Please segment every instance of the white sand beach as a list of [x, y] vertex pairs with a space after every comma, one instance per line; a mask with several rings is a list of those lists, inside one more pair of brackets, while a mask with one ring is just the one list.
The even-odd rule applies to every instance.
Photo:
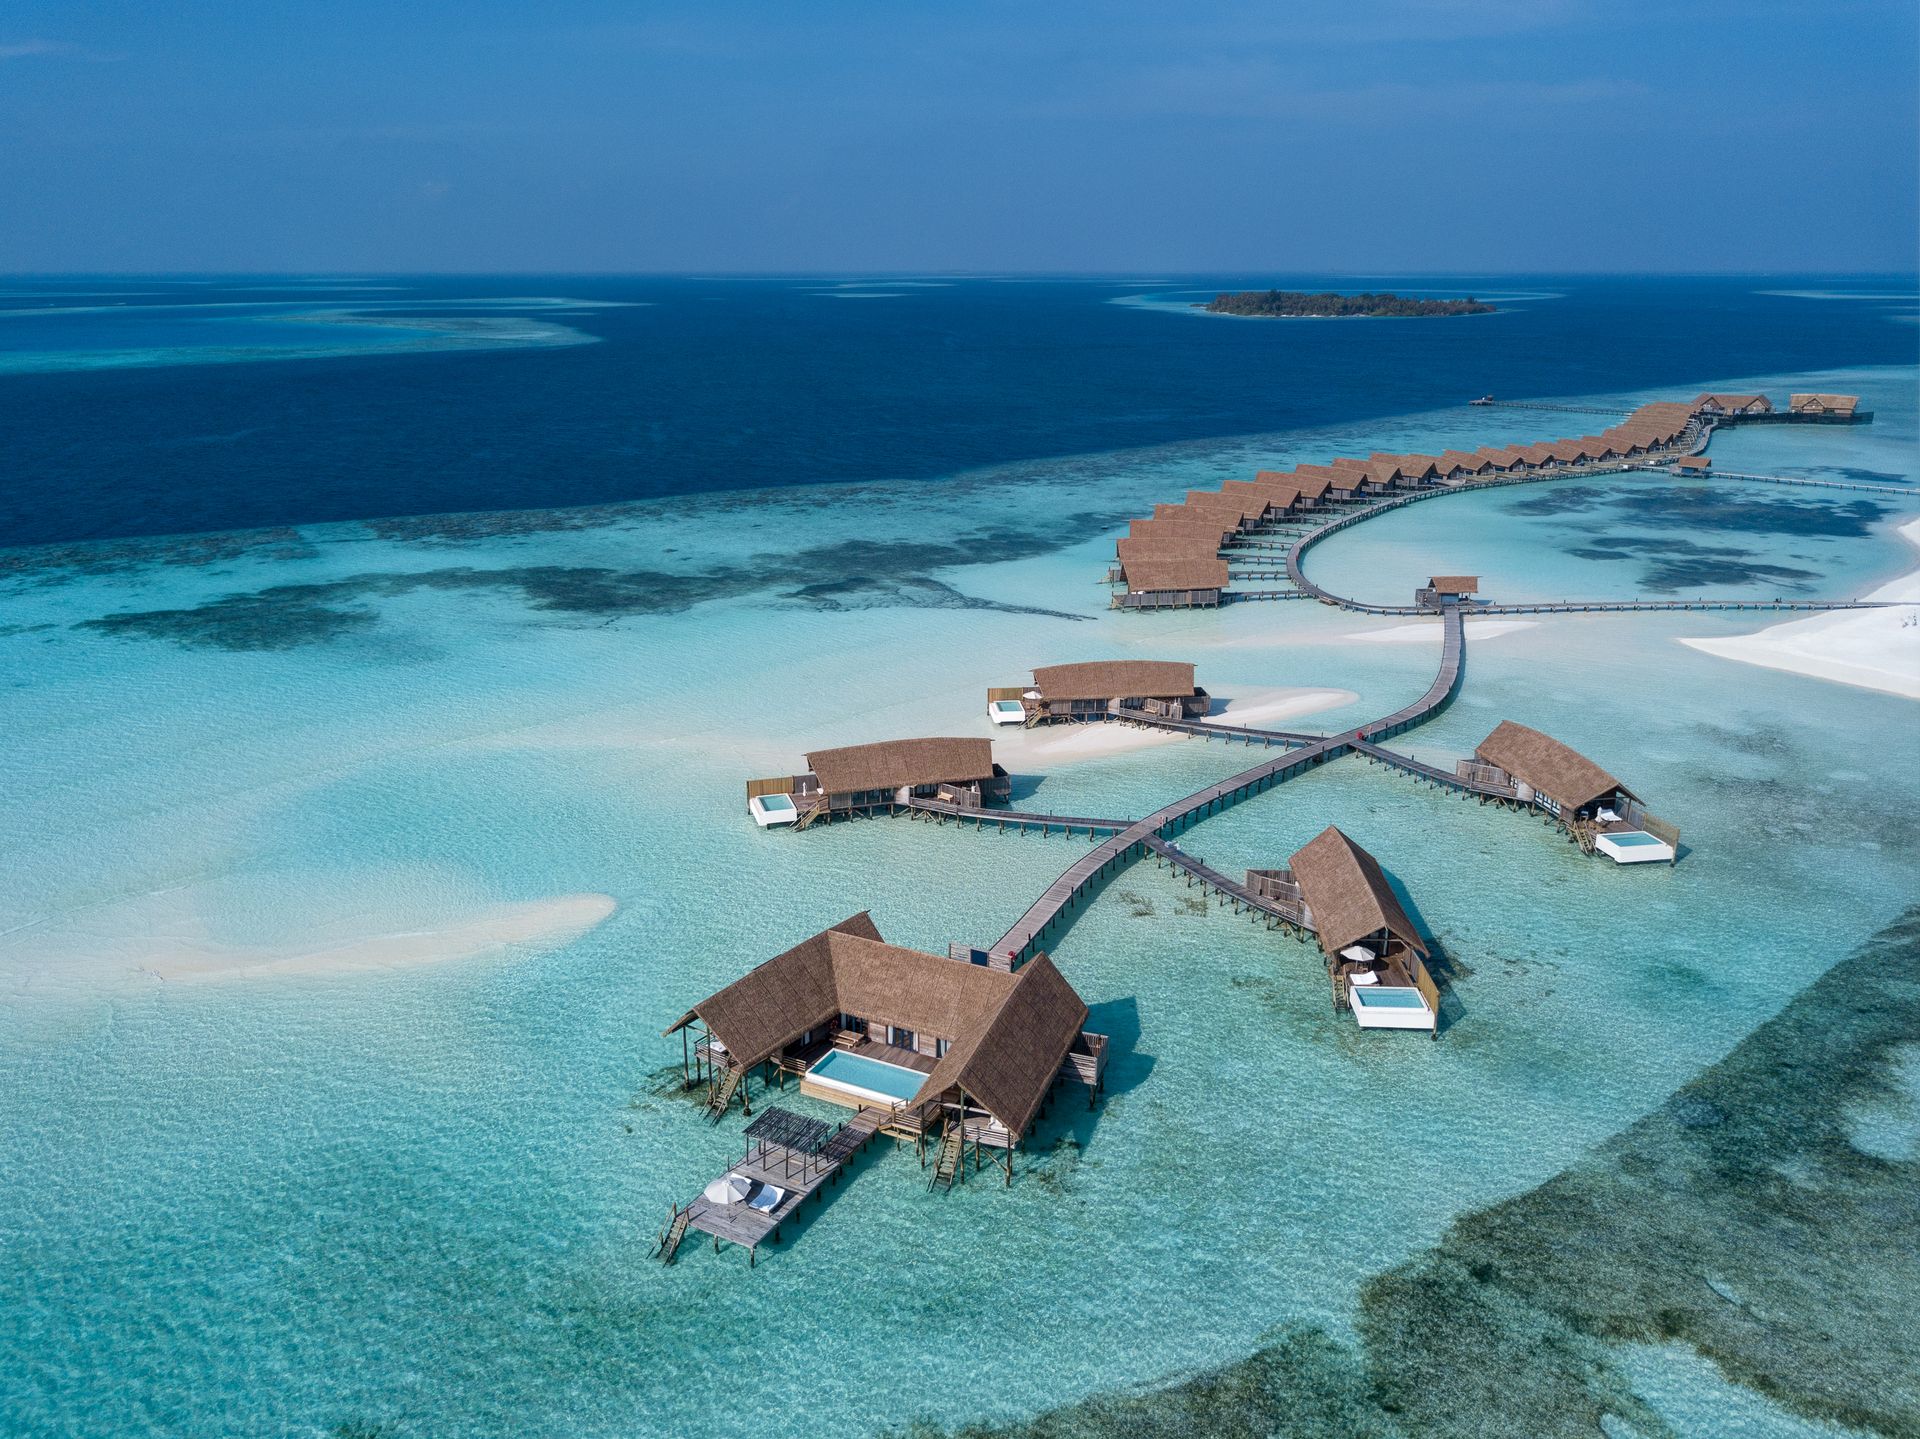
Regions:
[[[1343, 641], [1386, 643], [1429, 643], [1438, 646], [1445, 634], [1442, 627], [1430, 622], [1396, 627], [1385, 631], [1357, 632], [1336, 637]], [[1475, 620], [1470, 631], [1470, 640], [1477, 642], [1536, 627], [1541, 622], [1532, 620]]]
[[132, 981], [201, 982], [261, 977], [337, 976], [442, 963], [514, 948], [543, 949], [564, 945], [604, 921], [618, 905], [606, 894], [582, 893], [521, 902], [483, 905], [439, 923], [406, 923], [399, 915], [365, 911], [306, 929], [297, 943], [237, 944], [210, 934], [193, 887], [146, 895], [64, 916], [46, 925], [22, 928], [0, 940], [0, 961], [8, 961], [14, 989], [48, 992]]
[[[1865, 595], [1867, 599], [1912, 602], [1882, 609], [1828, 612], [1772, 626], [1749, 635], [1726, 638], [1687, 638], [1680, 643], [1719, 657], [1920, 700], [1920, 568]], [[1898, 533], [1920, 549], [1920, 518], [1903, 525]]]

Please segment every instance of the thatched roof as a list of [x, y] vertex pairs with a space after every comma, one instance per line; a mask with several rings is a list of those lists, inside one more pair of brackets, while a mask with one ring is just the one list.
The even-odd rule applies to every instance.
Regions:
[[1858, 396], [1820, 393], [1795, 393], [1790, 396], [1790, 410], [1797, 412], [1823, 412], [1852, 415], [1859, 404]]
[[959, 1085], [1017, 1136], [1031, 1121], [1087, 1017], [1087, 1008], [1044, 954], [1014, 974], [885, 943], [864, 911], [765, 962], [684, 1014], [666, 1033], [700, 1020], [742, 1068], [774, 1056], [808, 1030], [847, 1012], [949, 1040], [951, 1044], [910, 1103], [925, 1104]]
[[1237, 532], [1238, 516], [1230, 517], [1221, 509], [1160, 502], [1155, 504], [1152, 518], [1153, 522], [1168, 521], [1179, 524], [1214, 525], [1222, 537]]
[[1307, 473], [1310, 467], [1300, 467], [1290, 476], [1288, 482], [1296, 487], [1299, 493], [1306, 499], [1316, 501], [1322, 498], [1331, 485], [1331, 476]]
[[1424, 957], [1429, 950], [1400, 904], [1376, 860], [1335, 827], [1330, 826], [1290, 857], [1289, 866], [1312, 915], [1319, 941], [1329, 956], [1384, 929]]
[[831, 943], [835, 936], [844, 935], [877, 941], [881, 936], [865, 910], [773, 957], [693, 1007], [664, 1032], [670, 1034], [699, 1018], [741, 1067], [750, 1067], [778, 1051], [838, 1009]]
[[1182, 534], [1199, 536], [1217, 546], [1233, 530], [1217, 516], [1208, 516], [1187, 511], [1182, 507], [1177, 507], [1180, 513], [1152, 519], [1134, 519], [1129, 522], [1127, 538], [1135, 539], [1168, 538]]
[[1521, 460], [1528, 465], [1540, 465], [1554, 458], [1555, 454], [1552, 446], [1545, 443], [1537, 443], [1522, 448], [1519, 453]]
[[1504, 720], [1475, 750], [1480, 759], [1497, 767], [1563, 805], [1577, 809], [1617, 791], [1633, 795], [1620, 781], [1568, 746], [1532, 728]]
[[1441, 593], [1452, 594], [1471, 594], [1479, 589], [1478, 577], [1470, 576], [1431, 576], [1428, 582], [1430, 587]]
[[1481, 453], [1473, 453], [1457, 450], [1448, 450], [1438, 457], [1437, 466], [1443, 475], [1459, 470], [1465, 470], [1471, 473], [1480, 473], [1489, 467], [1490, 462], [1487, 456]]
[[1185, 502], [1190, 506], [1236, 515], [1245, 520], [1257, 520], [1263, 518], [1268, 504], [1263, 494], [1231, 493], [1224, 490], [1196, 490], [1187, 492]]
[[1292, 503], [1298, 492], [1290, 487], [1284, 488], [1231, 479], [1223, 482], [1221, 489], [1223, 493], [1259, 503], [1260, 509], [1258, 514], [1263, 515], [1268, 508], [1285, 509]]
[[1033, 670], [1033, 685], [1047, 701], [1128, 698], [1189, 697], [1195, 693], [1195, 667], [1192, 663], [1152, 660], [1107, 660], [1038, 667]]
[[1487, 447], [1475, 452], [1497, 469], [1506, 470], [1524, 462], [1522, 452], [1518, 447]]
[[1431, 477], [1437, 474], [1438, 470], [1434, 457], [1422, 454], [1411, 454], [1400, 457], [1398, 464], [1402, 474], [1408, 478], [1417, 480]]
[[1689, 407], [1696, 412], [1707, 409], [1715, 409], [1728, 412], [1736, 412], [1750, 409], [1756, 412], [1770, 412], [1772, 408], [1770, 400], [1762, 394], [1740, 394], [1702, 393], [1694, 398]]
[[[958, 1086], [1017, 1137], [1027, 1128], [1046, 1096], [1065, 1057], [1087, 1020], [1088, 1008], [1045, 954], [1038, 954], [1012, 977], [1013, 983], [995, 1009], [957, 1036], [912, 1101], [920, 1105]], [[953, 965], [977, 973], [999, 973], [974, 966]]]
[[993, 776], [991, 741], [985, 738], [948, 738], [894, 740], [818, 751], [807, 755], [807, 763], [828, 795], [945, 782], [968, 782]]
[[1170, 556], [1123, 564], [1128, 590], [1134, 592], [1193, 590], [1225, 588], [1229, 581], [1228, 562], [1217, 557], [1198, 554], [1186, 557]]
[[1269, 504], [1276, 508], [1289, 508], [1300, 498], [1300, 488], [1291, 476], [1276, 476], [1276, 472], [1262, 471], [1257, 474], [1254, 480], [1245, 482], [1227, 481], [1228, 485], [1247, 485], [1269, 496]]
[[1214, 557], [1219, 549], [1219, 540], [1206, 532], [1190, 528], [1169, 532], [1158, 532], [1137, 537], [1129, 536], [1116, 541], [1116, 554], [1123, 570], [1131, 566], [1162, 560]]

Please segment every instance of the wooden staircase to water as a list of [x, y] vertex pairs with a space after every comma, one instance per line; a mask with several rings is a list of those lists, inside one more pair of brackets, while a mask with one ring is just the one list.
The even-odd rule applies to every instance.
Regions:
[[932, 1175], [929, 1181], [929, 1191], [936, 1187], [950, 1190], [960, 1169], [963, 1155], [964, 1141], [963, 1129], [957, 1124], [948, 1128], [943, 1135]]
[[656, 1245], [656, 1252], [663, 1264], [670, 1265], [674, 1262], [677, 1250], [687, 1231], [692, 1215], [692, 1208], [682, 1209], [676, 1206], [668, 1223], [661, 1232]]
[[747, 1071], [743, 1068], [728, 1067], [721, 1081], [708, 1097], [707, 1108], [710, 1119], [715, 1123], [724, 1116], [731, 1104], [734, 1095], [746, 1080]]

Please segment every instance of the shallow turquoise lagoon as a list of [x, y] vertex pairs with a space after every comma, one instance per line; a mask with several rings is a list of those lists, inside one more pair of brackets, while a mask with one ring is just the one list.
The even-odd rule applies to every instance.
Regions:
[[[1208, 820], [1181, 837], [1187, 850], [1227, 872], [1272, 866], [1333, 822], [1371, 850], [1401, 887], [1449, 975], [1438, 1044], [1335, 1014], [1318, 953], [1221, 908], [1150, 862], [1118, 874], [1057, 943], [1055, 957], [1113, 1041], [1108, 1097], [1092, 1112], [1062, 1090], [1010, 1187], [973, 1182], [933, 1196], [911, 1150], [879, 1147], [750, 1273], [739, 1253], [690, 1248], [671, 1269], [647, 1253], [668, 1210], [738, 1157], [738, 1113], [717, 1127], [678, 1094], [680, 1044], [660, 1033], [694, 1001], [825, 924], [868, 909], [889, 940], [939, 951], [1002, 932], [1086, 844], [899, 820], [762, 831], [745, 814], [743, 780], [792, 771], [808, 748], [909, 734], [994, 734], [1019, 805], [1065, 813], [1132, 816], [1229, 774], [1263, 752], [1177, 738], [1109, 747], [994, 731], [983, 691], [1044, 663], [1131, 654], [1192, 658], [1210, 692], [1245, 710], [1306, 690], [1291, 727], [1343, 727], [1419, 694], [1438, 660], [1438, 636], [1305, 603], [1123, 618], [1104, 609], [1111, 528], [1062, 516], [1120, 514], [1186, 486], [1285, 453], [1441, 446], [1553, 432], [1550, 415], [1411, 417], [1362, 434], [1084, 458], [929, 492], [874, 487], [379, 535], [356, 527], [130, 550], [19, 567], [7, 583], [0, 692], [0, 1408], [22, 1433], [671, 1435], [727, 1431], [744, 1411], [756, 1433], [869, 1434], [920, 1417], [944, 1424], [1012, 1419], [1114, 1387], [1139, 1388], [1244, 1357], [1285, 1325], [1352, 1333], [1356, 1292], [1369, 1277], [1434, 1245], [1453, 1218], [1544, 1182], [1723, 1055], [1913, 899], [1920, 745], [1910, 702], [1711, 658], [1677, 642], [1748, 631], [1754, 616], [1573, 616], [1474, 635], [1459, 700], [1402, 747], [1450, 764], [1503, 717], [1549, 731], [1596, 758], [1682, 828], [1679, 865], [1622, 867], [1583, 857], [1549, 829], [1348, 758]], [[1510, 524], [1485, 561], [1506, 585], [1552, 593], [1559, 562], [1528, 548], [1542, 516], [1482, 517], [1477, 497], [1411, 510], [1448, 541], [1445, 566], [1389, 534], [1368, 583], [1409, 588], [1415, 570], [1458, 567], [1452, 539]], [[1683, 535], [1815, 568], [1844, 589], [1909, 568], [1892, 506], [1796, 561], [1793, 538], [1755, 529]], [[1684, 1353], [1635, 1351], [1641, 1398], [1693, 1429], [1733, 1391], [1755, 1433], [1827, 1433], [1797, 1421]], [[1051, 545], [934, 568], [851, 540], [907, 543], [916, 532], [1034, 529]], [[606, 577], [640, 563], [696, 581], [704, 602], [682, 610]], [[1812, 454], [1828, 432], [1752, 436]], [[1876, 397], [1887, 424], [1912, 424], [1896, 397]], [[1368, 569], [1326, 546], [1327, 574]]]

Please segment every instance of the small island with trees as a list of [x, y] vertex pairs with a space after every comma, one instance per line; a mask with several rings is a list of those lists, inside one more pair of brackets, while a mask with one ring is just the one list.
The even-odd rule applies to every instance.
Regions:
[[1342, 294], [1333, 292], [1312, 293], [1277, 290], [1220, 293], [1209, 303], [1194, 306], [1210, 313], [1256, 317], [1426, 317], [1492, 313], [1497, 307], [1470, 297], [1463, 300], [1409, 299], [1389, 293]]

